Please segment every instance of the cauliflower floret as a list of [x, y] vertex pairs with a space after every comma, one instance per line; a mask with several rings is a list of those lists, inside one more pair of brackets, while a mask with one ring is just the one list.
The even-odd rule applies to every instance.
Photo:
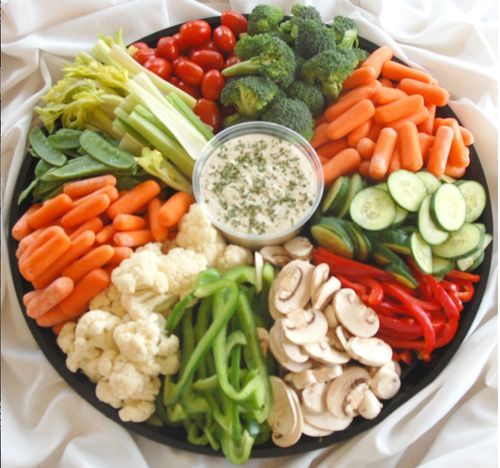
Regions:
[[68, 322], [61, 329], [56, 341], [59, 347], [64, 353], [68, 355], [73, 352], [74, 348], [75, 333], [76, 323], [72, 322]]
[[116, 268], [112, 271], [112, 281], [121, 293], [132, 294], [140, 290], [147, 289], [151, 289], [160, 294], [164, 294], [168, 292], [169, 286], [166, 274], [158, 269], [159, 264], [163, 256], [155, 250], [143, 250], [139, 252], [136, 252], [130, 257], [126, 259]]
[[197, 204], [192, 204], [189, 211], [181, 220], [179, 224], [179, 231], [176, 240], [176, 245], [202, 254], [206, 257], [209, 267], [215, 266], [218, 258], [223, 254], [226, 244], [220, 232], [211, 224], [202, 207]]
[[132, 294], [121, 294], [121, 303], [132, 319], [136, 320], [143, 319], [147, 317], [157, 310], [157, 308], [168, 300], [169, 296], [163, 294], [159, 294], [152, 290], [148, 290]]
[[152, 402], [141, 400], [128, 400], [123, 407], [119, 410], [119, 416], [122, 421], [141, 422], [146, 420], [154, 413], [155, 409], [154, 401]]
[[224, 272], [234, 267], [242, 265], [249, 265], [253, 264], [253, 256], [252, 252], [248, 249], [240, 246], [231, 244], [226, 247], [222, 256], [218, 259], [217, 263], [217, 267], [220, 271]]
[[194, 282], [199, 273], [203, 271], [207, 268], [207, 260], [204, 255], [182, 248], [173, 248], [168, 254], [163, 256], [159, 268], [167, 276], [170, 288], [168, 293], [182, 297], [186, 295], [191, 291]]
[[95, 355], [94, 349], [101, 351], [114, 348], [113, 336], [113, 332], [116, 326], [121, 322], [120, 318], [108, 312], [101, 310], [91, 310], [82, 316], [79, 320], [75, 330], [75, 351], [84, 356]]
[[141, 252], [144, 251], [151, 251], [156, 253], [157, 254], [161, 254], [162, 243], [158, 242], [151, 242], [146, 244], [135, 249], [135, 253]]
[[97, 309], [106, 311], [118, 316], [122, 317], [127, 313], [126, 309], [122, 306], [120, 298], [120, 293], [118, 289], [112, 284], [99, 294], [90, 300], [89, 307], [90, 310]]

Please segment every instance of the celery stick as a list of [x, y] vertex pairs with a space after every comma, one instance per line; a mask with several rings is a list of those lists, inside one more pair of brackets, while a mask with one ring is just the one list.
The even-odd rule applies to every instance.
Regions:
[[127, 132], [121, 139], [118, 147], [133, 154], [136, 156], [140, 156], [144, 145], [129, 134]]
[[151, 122], [151, 123], [157, 127], [162, 131], [170, 138], [175, 141], [177, 141], [171, 131], [158, 119], [142, 105], [137, 105], [134, 110], [140, 115]]
[[144, 137], [131, 126], [127, 123], [128, 118], [128, 114], [125, 114], [125, 119], [117, 117], [113, 122], [113, 126], [118, 132], [122, 134], [122, 137], [127, 134], [142, 144], [142, 146], [146, 146], [150, 144]]

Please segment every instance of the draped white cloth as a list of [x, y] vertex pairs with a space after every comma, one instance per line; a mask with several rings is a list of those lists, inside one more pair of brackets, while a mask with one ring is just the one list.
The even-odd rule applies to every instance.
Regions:
[[[88, 50], [100, 33], [111, 34], [122, 26], [125, 41], [130, 42], [165, 27], [192, 19], [211, 16], [229, 7], [246, 13], [260, 1], [198, 2], [191, 0], [5, 0], [2, 5], [2, 149], [1, 158], [2, 180], [2, 383], [2, 451], [1, 460], [4, 467], [163, 467], [222, 466], [230, 464], [220, 459], [181, 452], [127, 432], [84, 401], [58, 376], [35, 343], [21, 315], [12, 284], [6, 244], [8, 214], [19, 168], [25, 153], [27, 132], [34, 116], [33, 107], [60, 74], [60, 63], [71, 58], [80, 50]], [[486, 293], [469, 335], [445, 370], [435, 381], [373, 429], [328, 449], [277, 460], [252, 460], [248, 466], [263, 466], [382, 467], [494, 467], [497, 459], [497, 248], [495, 240], [492, 271]], [[361, 36], [376, 43], [391, 45], [400, 58], [428, 70], [452, 93], [451, 105], [462, 121], [476, 135], [476, 146], [488, 180], [497, 225], [497, 97], [498, 91], [497, 2], [493, 0], [471, 2], [467, 0], [311, 0], [326, 21], [339, 13], [356, 19]], [[289, 11], [292, 2], [271, 1]]]

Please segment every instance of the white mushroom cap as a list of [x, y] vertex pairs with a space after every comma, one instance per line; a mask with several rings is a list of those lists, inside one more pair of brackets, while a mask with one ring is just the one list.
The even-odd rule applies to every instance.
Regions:
[[343, 349], [347, 351], [348, 344], [348, 340], [353, 336], [341, 325], [339, 325], [335, 330], [335, 334], [339, 342]]
[[341, 286], [340, 281], [336, 277], [332, 276], [326, 282], [322, 284], [312, 297], [313, 302], [312, 304], [314, 309], [323, 310], [326, 305], [331, 301], [335, 293], [340, 290]]
[[286, 382], [291, 384], [296, 390], [301, 390], [308, 386], [313, 384], [318, 383], [314, 371], [311, 369], [299, 372], [291, 372], [286, 374], [284, 378]]
[[302, 432], [306, 435], [312, 437], [324, 437], [330, 435], [335, 431], [331, 431], [320, 429], [316, 427], [310, 425], [306, 422], [304, 420]]
[[392, 348], [382, 340], [378, 338], [368, 338], [354, 337], [348, 340], [346, 349], [350, 356], [362, 363], [368, 366], [382, 366], [385, 364], [390, 362], [392, 358]]
[[368, 338], [375, 335], [379, 328], [379, 320], [377, 315], [374, 310], [368, 307], [363, 303], [354, 290], [347, 288], [342, 288], [334, 296], [332, 304], [335, 310], [336, 316], [339, 322], [350, 332], [356, 336]]
[[401, 375], [401, 368], [398, 362], [394, 360], [392, 360], [385, 364], [381, 367], [370, 367], [369, 370], [370, 375], [373, 377], [377, 372], [382, 371], [386, 371], [386, 370], [394, 372], [399, 376]]
[[335, 349], [330, 346], [327, 340], [324, 340], [319, 342], [314, 343], [310, 343], [303, 345], [305, 352], [311, 357], [317, 361], [326, 364], [343, 364], [347, 363], [350, 359], [350, 357], [347, 353], [339, 351]]
[[343, 367], [340, 365], [332, 365], [331, 367], [329, 366], [319, 367], [311, 370], [315, 378], [318, 382], [322, 382], [326, 383], [340, 376], [343, 372]]
[[326, 319], [322, 312], [312, 309], [307, 310], [296, 310], [295, 312], [288, 314], [286, 318], [283, 319], [283, 328], [285, 336], [293, 343], [301, 345], [317, 342], [321, 340], [325, 337], [328, 330], [328, 324]]
[[310, 256], [314, 247], [307, 237], [303, 237], [299, 236], [289, 240], [283, 245], [284, 250], [292, 257], [295, 259], [307, 260]]
[[302, 400], [302, 404], [303, 408], [307, 408], [307, 410], [312, 412], [321, 413], [326, 410], [325, 399], [325, 393], [326, 387], [325, 383], [316, 383], [307, 386], [304, 388], [301, 396]]
[[269, 344], [271, 352], [274, 357], [279, 363], [282, 366], [286, 369], [292, 372], [300, 372], [311, 368], [312, 362], [308, 361], [302, 363], [298, 363], [291, 360], [285, 355], [280, 343], [277, 338], [275, 333], [270, 333], [270, 339]]
[[364, 397], [364, 392], [368, 389], [368, 385], [366, 382], [362, 382], [355, 386], [347, 395], [345, 399], [343, 409], [344, 413], [350, 417], [354, 417], [358, 415], [358, 409]]
[[389, 399], [395, 396], [399, 390], [401, 385], [401, 381], [397, 373], [389, 369], [382, 367], [378, 372], [373, 375], [369, 382], [369, 385], [371, 389], [377, 397], [384, 400]]
[[324, 308], [323, 313], [324, 313], [326, 317], [328, 322], [329, 328], [336, 328], [339, 324], [339, 323], [336, 317], [335, 310], [333, 306], [334, 305], [329, 304]]
[[306, 407], [302, 406], [302, 412], [303, 418], [305, 423], [311, 426], [322, 430], [329, 431], [341, 431], [347, 428], [352, 422], [352, 418], [340, 418], [333, 415], [329, 411], [324, 411], [320, 413], [309, 411]]
[[300, 346], [291, 342], [285, 335], [283, 327], [283, 323], [284, 319], [278, 319], [272, 327], [269, 333], [275, 335], [275, 339], [278, 346], [280, 347], [287, 359], [299, 363], [303, 363], [309, 360], [310, 356], [302, 350]]
[[263, 259], [267, 261], [273, 265], [277, 267], [282, 267], [291, 261], [291, 256], [287, 252], [282, 246], [264, 246], [260, 251], [261, 256], [262, 254]]
[[330, 269], [327, 263], [322, 263], [317, 265], [314, 269], [312, 276], [311, 285], [311, 297], [315, 296], [316, 292], [328, 279], [330, 275]]
[[366, 389], [363, 394], [363, 398], [359, 405], [357, 409], [359, 414], [366, 419], [373, 419], [378, 416], [383, 406], [376, 396], [370, 389]]

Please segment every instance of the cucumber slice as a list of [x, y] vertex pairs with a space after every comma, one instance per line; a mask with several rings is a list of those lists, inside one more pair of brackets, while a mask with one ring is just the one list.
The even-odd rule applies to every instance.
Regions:
[[350, 206], [353, 199], [356, 194], [363, 189], [364, 185], [361, 176], [357, 173], [350, 178], [349, 183], [347, 194], [343, 205], [339, 211], [338, 216], [340, 218], [344, 218], [349, 211]]
[[461, 229], [451, 234], [447, 241], [442, 244], [432, 247], [433, 254], [439, 257], [457, 260], [468, 256], [475, 252], [482, 243], [485, 235], [481, 228], [474, 224], [465, 223]]
[[374, 186], [374, 188], [376, 188], [382, 190], [386, 192], [390, 192], [389, 191], [387, 184], [388, 183], [382, 182], [384, 183], [379, 183]]
[[348, 223], [344, 221], [339, 219], [339, 221], [342, 221], [342, 225], [350, 238], [353, 245], [353, 258], [359, 260], [359, 255], [360, 245], [358, 241], [358, 237], [357, 234], [352, 227], [355, 223]]
[[438, 245], [446, 241], [449, 237], [449, 233], [438, 228], [431, 217], [430, 208], [432, 195], [428, 195], [421, 204], [418, 214], [418, 225], [419, 231], [423, 239], [430, 245]]
[[422, 237], [419, 233], [412, 233], [410, 240], [410, 244], [413, 258], [418, 267], [423, 273], [427, 274], [431, 274], [433, 270], [432, 251], [430, 245], [425, 242]]
[[467, 271], [471, 269], [478, 258], [484, 253], [486, 249], [493, 239], [492, 235], [488, 234], [485, 234], [481, 246], [471, 255], [467, 257], [461, 259], [457, 261], [457, 266], [459, 270], [463, 271]]
[[484, 252], [480, 252], [482, 253], [476, 258], [474, 262], [474, 263], [465, 271], [470, 272], [474, 270], [484, 261], [485, 257], [485, 253]]
[[427, 194], [427, 190], [423, 181], [413, 173], [406, 170], [399, 170], [392, 173], [389, 177], [387, 181], [389, 192], [397, 204], [406, 210], [412, 212], [418, 211], [419, 206]]
[[[311, 233], [314, 239], [318, 244], [334, 253], [350, 259], [354, 258], [354, 252], [355, 248], [351, 239], [344, 227], [337, 223], [333, 222], [331, 218], [327, 225], [324, 223], [316, 225], [311, 228]], [[322, 222], [326, 219], [322, 218]]]
[[374, 247], [373, 252], [373, 256], [376, 262], [381, 266], [389, 264], [399, 264], [403, 262], [400, 257], [388, 248], [381, 244], [379, 244]]
[[429, 194], [433, 194], [441, 185], [440, 181], [432, 174], [429, 172], [425, 171], [421, 171], [416, 173], [416, 174], [423, 182]]
[[465, 222], [466, 214], [466, 204], [461, 192], [457, 186], [447, 183], [442, 185], [432, 196], [430, 208], [431, 214], [438, 227], [446, 231], [452, 232], [460, 229]]
[[365, 261], [369, 259], [372, 253], [372, 245], [370, 241], [363, 231], [354, 223], [345, 221], [346, 229], [350, 229], [350, 232], [355, 235], [358, 249], [357, 258], [361, 261]]
[[352, 220], [364, 229], [373, 231], [385, 229], [391, 225], [394, 219], [396, 212], [396, 207], [390, 195], [382, 190], [377, 189], [372, 187], [368, 187], [357, 193], [352, 200], [349, 212]]
[[349, 178], [345, 176], [339, 176], [334, 183], [330, 188], [325, 197], [322, 206], [322, 211], [327, 214], [334, 215], [343, 207], [347, 196], [349, 185]]
[[398, 205], [396, 205], [396, 212], [395, 217], [392, 224], [393, 227], [398, 227], [402, 225], [406, 220], [408, 216], [408, 211], [402, 208]]
[[443, 276], [450, 272], [454, 267], [455, 263], [451, 260], [445, 259], [438, 257], [432, 256], [432, 275]]
[[445, 174], [446, 175], [443, 175], [441, 179], [442, 179], [443, 182], [452, 184], [456, 182], [457, 180], [454, 178]]
[[479, 218], [485, 209], [487, 197], [486, 192], [482, 185], [475, 181], [462, 181], [462, 183], [457, 186], [465, 201], [466, 207], [466, 212], [465, 221], [469, 223], [473, 222]]
[[405, 255], [411, 255], [410, 238], [411, 233], [410, 233], [403, 229], [392, 229], [370, 234], [370, 241], [375, 245], [379, 244], [383, 245], [391, 250], [391, 251]]
[[388, 264], [382, 267], [386, 271], [392, 274], [397, 281], [410, 288], [413, 289], [417, 288], [419, 284], [418, 283], [404, 263], [402, 264]]

